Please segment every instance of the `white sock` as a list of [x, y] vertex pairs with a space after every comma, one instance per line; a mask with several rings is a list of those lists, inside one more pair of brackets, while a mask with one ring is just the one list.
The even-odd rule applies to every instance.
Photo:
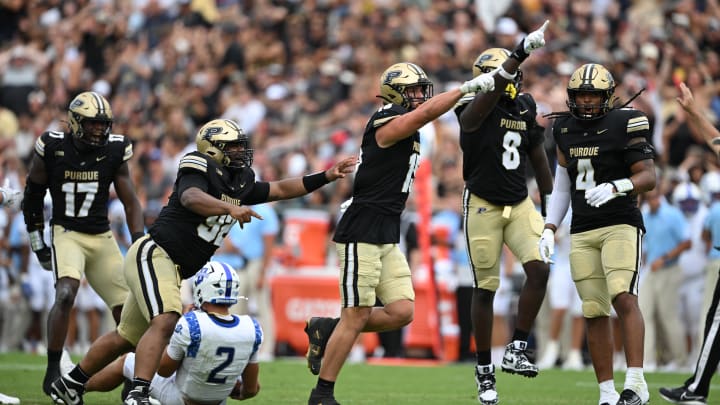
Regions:
[[599, 404], [606, 403], [615, 404], [619, 398], [619, 394], [617, 392], [615, 388], [614, 381], [612, 380], [607, 380], [599, 383], [600, 397]]
[[630, 389], [637, 393], [640, 397], [643, 402], [647, 402], [649, 399], [649, 394], [646, 382], [644, 378], [643, 369], [640, 367], [628, 367], [627, 369], [625, 382], [624, 389]]

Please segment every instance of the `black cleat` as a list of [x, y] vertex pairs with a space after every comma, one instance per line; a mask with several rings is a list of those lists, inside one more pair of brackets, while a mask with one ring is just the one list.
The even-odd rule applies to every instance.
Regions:
[[621, 393], [618, 401], [616, 405], [644, 405], [649, 402], [643, 402], [639, 396], [635, 391], [628, 389], [624, 389]]
[[306, 356], [308, 367], [313, 375], [318, 375], [320, 371], [321, 363], [327, 343], [332, 332], [339, 321], [339, 318], [319, 317], [312, 317], [307, 320], [304, 330], [308, 337], [309, 341], [308, 350]]
[[683, 386], [675, 388], [660, 388], [659, 391], [661, 397], [667, 401], [675, 404], [696, 405], [705, 405], [707, 402], [707, 397], [695, 394]]
[[316, 389], [312, 389], [310, 397], [308, 401], [308, 405], [340, 405], [334, 398], [333, 394], [321, 393]]
[[55, 404], [74, 405], [83, 405], [83, 400], [82, 395], [84, 392], [84, 386], [68, 377], [61, 377], [54, 381], [51, 385], [49, 394], [53, 400]]
[[43, 384], [42, 388], [44, 393], [49, 396], [51, 395], [51, 387], [52, 383], [61, 377], [60, 369], [56, 366], [57, 367], [48, 367], [46, 370], [45, 375], [43, 380]]

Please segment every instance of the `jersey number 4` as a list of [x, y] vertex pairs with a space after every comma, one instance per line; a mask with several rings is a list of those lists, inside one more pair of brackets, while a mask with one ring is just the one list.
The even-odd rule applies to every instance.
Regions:
[[[90, 209], [98, 191], [99, 186], [99, 182], [89, 182], [75, 183], [70, 182], [62, 184], [61, 189], [65, 194], [65, 216], [70, 217], [87, 217]], [[75, 201], [76, 194], [85, 194], [85, 197], [78, 211], [76, 210]]]
[[594, 169], [592, 165], [591, 159], [578, 159], [577, 170], [578, 173], [576, 179], [575, 186], [576, 190], [587, 190], [592, 188], [596, 186], [596, 182], [594, 178]]

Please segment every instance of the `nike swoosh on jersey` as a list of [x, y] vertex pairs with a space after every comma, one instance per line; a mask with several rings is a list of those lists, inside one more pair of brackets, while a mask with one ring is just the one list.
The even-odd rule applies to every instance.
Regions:
[[521, 115], [523, 115], [528, 112], [527, 108], [526, 110], [522, 110], [518, 113]]
[[104, 156], [102, 156], [96, 157], [96, 161], [99, 161], [97, 162], [101, 161], [107, 157], [106, 155]]
[[601, 129], [603, 130], [598, 130], [595, 132], [599, 135], [604, 133], [608, 131], [608, 129]]

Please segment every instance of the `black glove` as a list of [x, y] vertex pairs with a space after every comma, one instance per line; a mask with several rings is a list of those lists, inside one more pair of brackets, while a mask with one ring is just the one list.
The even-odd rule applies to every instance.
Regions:
[[52, 253], [49, 247], [46, 246], [36, 251], [34, 251], [42, 267], [46, 270], [51, 271], [53, 270], [52, 265]]

